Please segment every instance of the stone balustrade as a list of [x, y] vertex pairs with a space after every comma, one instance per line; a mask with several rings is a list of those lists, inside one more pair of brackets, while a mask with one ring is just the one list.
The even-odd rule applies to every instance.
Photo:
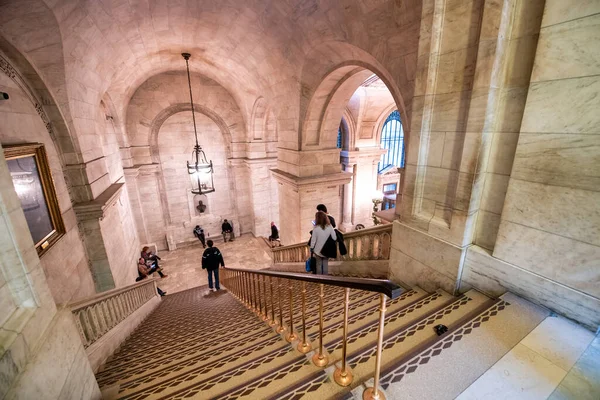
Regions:
[[156, 279], [146, 279], [135, 284], [101, 293], [91, 298], [75, 302], [69, 305], [74, 316], [83, 344], [86, 349], [98, 340], [109, 331], [153, 298], [157, 296]]
[[[344, 240], [348, 253], [343, 256], [338, 255], [336, 261], [388, 260], [390, 256], [392, 224], [383, 224], [371, 228], [349, 232], [344, 234]], [[305, 261], [310, 255], [310, 250], [306, 242], [291, 245], [273, 248], [273, 257], [274, 263], [301, 262]]]

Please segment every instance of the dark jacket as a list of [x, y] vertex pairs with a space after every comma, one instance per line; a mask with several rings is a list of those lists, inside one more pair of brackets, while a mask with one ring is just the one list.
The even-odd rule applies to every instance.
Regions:
[[218, 248], [214, 247], [208, 247], [204, 252], [202, 258], [202, 268], [204, 269], [213, 270], [218, 269], [220, 265], [224, 267], [225, 266], [223, 258], [221, 253]]
[[328, 215], [329, 220], [331, 225], [332, 225], [333, 228], [336, 228], [336, 223], [334, 217], [333, 217], [330, 215]]
[[224, 222], [222, 225], [222, 232], [231, 232], [233, 230], [232, 225], [228, 222]]
[[321, 254], [326, 257], [334, 259], [337, 258], [337, 241], [330, 236], [329, 237], [321, 250]]
[[336, 238], [339, 250], [340, 255], [342, 255], [342, 256], [347, 254], [347, 249], [344, 242], [344, 238], [342, 233], [338, 230], [337, 229], [335, 230], [336, 234]]
[[278, 229], [275, 225], [271, 226], [271, 238], [273, 239], [277, 239], [279, 238], [279, 234]]
[[205, 236], [204, 234], [204, 230], [201, 228], [196, 229], [196, 227], [193, 232], [196, 237], [201, 238]]

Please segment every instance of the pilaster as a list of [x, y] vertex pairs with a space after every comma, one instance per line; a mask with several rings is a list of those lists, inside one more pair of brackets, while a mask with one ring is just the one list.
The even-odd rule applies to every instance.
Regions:
[[105, 244], [105, 240], [101, 226], [101, 222], [105, 216], [107, 211], [119, 199], [124, 183], [117, 183], [112, 185], [95, 199], [91, 201], [78, 203], [74, 204], [73, 208], [75, 212], [82, 231], [84, 243], [86, 248], [91, 265], [91, 269], [97, 292], [106, 291], [115, 287], [115, 283], [111, 269]]
[[278, 183], [280, 219], [280, 236], [283, 243], [292, 244], [307, 240], [310, 232], [313, 228], [312, 221], [316, 212], [316, 205], [323, 202], [328, 208], [329, 214], [340, 221], [340, 191], [342, 186], [350, 182], [352, 178], [351, 173], [341, 172], [318, 176], [298, 177], [278, 169], [272, 169], [272, 174]]

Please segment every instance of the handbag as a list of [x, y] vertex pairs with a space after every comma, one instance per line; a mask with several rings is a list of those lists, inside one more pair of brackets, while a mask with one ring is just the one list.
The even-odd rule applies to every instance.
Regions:
[[315, 274], [316, 272], [316, 258], [313, 256], [312, 256], [308, 258], [305, 263], [305, 269], [307, 273], [311, 273]]

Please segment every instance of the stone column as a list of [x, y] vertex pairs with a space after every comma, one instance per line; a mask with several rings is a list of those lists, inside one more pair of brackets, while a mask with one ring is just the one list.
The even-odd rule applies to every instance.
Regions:
[[372, 199], [373, 193], [377, 186], [377, 165], [381, 156], [387, 151], [378, 147], [367, 147], [365, 148], [359, 148], [355, 151], [347, 153], [350, 160], [354, 161], [356, 165], [354, 177], [353, 216], [353, 222], [356, 224], [360, 223], [367, 226], [372, 225], [372, 210], [373, 206]]
[[264, 236], [268, 237], [270, 234], [270, 224], [273, 215], [271, 211], [273, 208], [278, 207], [278, 199], [272, 197], [272, 181], [271, 168], [276, 167], [277, 160], [274, 158], [263, 158], [261, 159], [246, 159], [244, 162], [246, 166], [250, 180], [250, 192], [251, 200], [248, 205], [252, 208], [253, 212], [252, 232], [256, 236]]
[[340, 225], [340, 229], [345, 232], [351, 231], [354, 227], [352, 216], [353, 218], [354, 191], [354, 168], [356, 164], [352, 163], [344, 164], [344, 172], [352, 174], [352, 178], [348, 183], [344, 185], [343, 192], [343, 209], [342, 224]]
[[280, 232], [281, 242], [287, 245], [309, 240], [309, 232], [314, 228], [311, 222], [314, 218], [317, 204], [322, 203], [327, 205], [329, 213], [339, 220], [339, 198], [340, 186], [348, 183], [351, 179], [351, 175], [343, 172], [321, 176], [300, 178], [283, 172], [279, 170], [272, 170], [273, 174], [279, 185]]
[[141, 243], [148, 243], [148, 233], [145, 221], [143, 217], [142, 207], [141, 205], [139, 188], [138, 184], [139, 168], [124, 168], [124, 177], [129, 196], [131, 209], [137, 229], [138, 237]]

